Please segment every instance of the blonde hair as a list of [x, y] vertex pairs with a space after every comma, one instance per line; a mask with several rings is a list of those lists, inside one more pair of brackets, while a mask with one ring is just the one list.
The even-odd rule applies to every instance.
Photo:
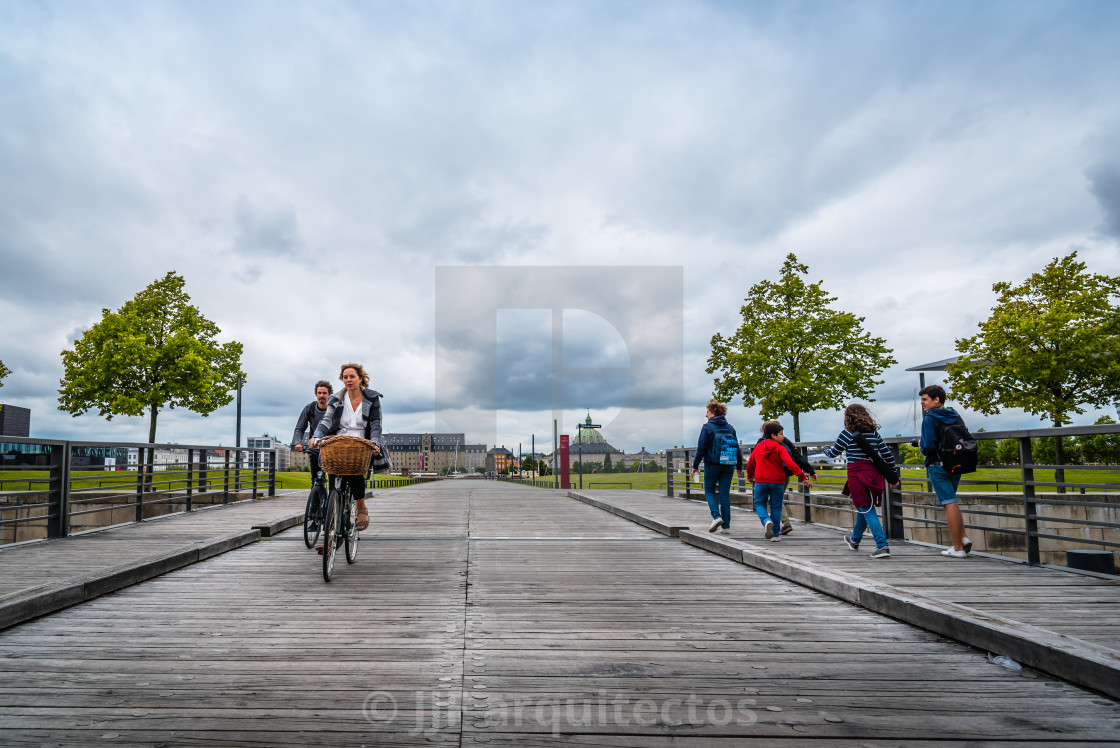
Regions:
[[346, 363], [341, 366], [339, 377], [340, 381], [342, 380], [345, 370], [349, 368], [354, 369], [360, 379], [361, 387], [366, 388], [369, 386], [369, 375], [361, 364], [353, 363]]

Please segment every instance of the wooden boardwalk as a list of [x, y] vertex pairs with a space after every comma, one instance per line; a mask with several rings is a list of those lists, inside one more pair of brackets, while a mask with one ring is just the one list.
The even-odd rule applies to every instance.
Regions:
[[[752, 510], [734, 507], [731, 540], [747, 548], [775, 553], [811, 563], [823, 569], [852, 574], [913, 592], [1037, 626], [1120, 651], [1120, 585], [1120, 580], [1099, 578], [1049, 567], [1033, 567], [1017, 561], [979, 553], [962, 560], [942, 558], [939, 547], [894, 541], [889, 560], [872, 560], [868, 555], [875, 547], [869, 531], [865, 535], [859, 552], [853, 554], [843, 541], [844, 531], [819, 525], [796, 523], [794, 532], [775, 544], [763, 538], [761, 523]], [[703, 497], [689, 501], [641, 491], [583, 491], [586, 495], [678, 525], [705, 532], [711, 517]]]
[[687, 545], [555, 492], [477, 481], [450, 481], [380, 492], [355, 566], [340, 565], [331, 584], [322, 583], [317, 557], [293, 530], [0, 633], [0, 745], [287, 745], [730, 746], [753, 740], [768, 746], [1120, 744], [1120, 703], [1031, 671], [1012, 673], [988, 662], [984, 653]]

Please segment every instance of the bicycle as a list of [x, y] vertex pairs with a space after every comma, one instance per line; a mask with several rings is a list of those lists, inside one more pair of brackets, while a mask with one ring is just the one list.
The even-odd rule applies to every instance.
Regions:
[[[314, 477], [305, 508], [303, 528], [303, 534], [305, 545], [309, 549], [314, 547], [318, 539], [324, 524], [323, 515], [326, 504], [327, 492], [324, 473], [321, 469]], [[314, 450], [317, 456], [318, 450]]]
[[356, 561], [359, 532], [357, 528], [357, 498], [352, 494], [346, 481], [342, 481], [339, 488], [336, 479], [342, 476], [364, 476], [370, 468], [371, 460], [378, 445], [371, 441], [351, 435], [334, 435], [315, 442], [320, 450], [320, 459], [323, 470], [329, 477], [329, 487], [323, 512], [323, 575], [326, 582], [331, 582], [338, 548], [344, 545], [347, 563], [352, 564]]
[[345, 483], [339, 487], [330, 487], [325, 505], [323, 526], [326, 530], [323, 542], [323, 572], [324, 580], [329, 583], [332, 579], [337, 552], [339, 545], [345, 545], [345, 555], [348, 565], [356, 562], [359, 533], [357, 529], [357, 517], [356, 500]]

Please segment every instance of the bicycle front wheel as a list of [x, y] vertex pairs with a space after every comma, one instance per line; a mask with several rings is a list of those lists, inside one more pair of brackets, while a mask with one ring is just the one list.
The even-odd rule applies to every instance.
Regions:
[[326, 493], [321, 485], [314, 484], [306, 502], [303, 530], [304, 541], [307, 548], [313, 548], [322, 530], [322, 516]]
[[359, 532], [356, 527], [357, 521], [357, 516], [356, 501], [351, 497], [349, 497], [349, 509], [346, 515], [345, 540], [346, 559], [348, 564], [353, 564], [356, 560], [359, 536]]
[[333, 489], [328, 493], [326, 508], [324, 513], [323, 562], [323, 576], [325, 581], [329, 583], [332, 577], [337, 550], [340, 530], [341, 496], [337, 489]]

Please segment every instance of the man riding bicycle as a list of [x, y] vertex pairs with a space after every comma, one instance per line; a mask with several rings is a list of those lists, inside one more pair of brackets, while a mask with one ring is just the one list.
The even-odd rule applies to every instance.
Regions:
[[[293, 437], [292, 448], [298, 452], [305, 451], [305, 446], [308, 437], [312, 436], [327, 410], [327, 402], [333, 391], [333, 386], [325, 380], [321, 380], [315, 384], [315, 394], [316, 400], [309, 403], [302, 410], [296, 425]], [[307, 450], [313, 479], [320, 472], [319, 458], [315, 451]]]

